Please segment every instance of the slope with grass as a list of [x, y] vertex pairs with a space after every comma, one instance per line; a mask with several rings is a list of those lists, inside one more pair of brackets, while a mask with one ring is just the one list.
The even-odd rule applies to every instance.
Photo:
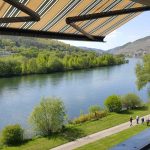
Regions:
[[107, 150], [116, 145], [126, 140], [139, 133], [148, 127], [145, 125], [137, 125], [139, 126], [135, 126], [120, 132], [116, 134], [114, 134], [110, 136], [104, 138], [92, 143], [86, 145], [76, 149], [77, 150], [97, 150], [99, 148], [102, 150]]
[[1, 149], [6, 150], [48, 150], [52, 148], [68, 142], [75, 140], [75, 139], [89, 135], [105, 129], [107, 129], [115, 126], [128, 121], [131, 114], [134, 119], [137, 115], [141, 117], [142, 116], [146, 116], [144, 115], [150, 114], [150, 103], [149, 103], [145, 105], [147, 106], [146, 107], [134, 110], [126, 111], [121, 112], [123, 113], [111, 113], [107, 116], [101, 119], [96, 121], [92, 121], [86, 122], [82, 124], [78, 125], [68, 125], [66, 129], [62, 133], [48, 137], [39, 138], [31, 140], [30, 140], [19, 146], [11, 147], [4, 147]]

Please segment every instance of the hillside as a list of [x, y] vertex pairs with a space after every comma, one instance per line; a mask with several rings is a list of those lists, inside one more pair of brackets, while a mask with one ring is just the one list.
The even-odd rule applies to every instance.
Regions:
[[116, 54], [125, 54], [127, 56], [143, 56], [145, 54], [150, 53], [150, 36], [148, 36], [137, 40], [133, 42], [130, 42], [122, 46], [118, 47], [108, 50], [109, 53]]
[[84, 50], [93, 51], [98, 52], [96, 53], [102, 54], [107, 53], [103, 50], [94, 48], [84, 47], [80, 46], [82, 47], [78, 47]]
[[142, 56], [145, 54], [150, 53], [150, 36], [145, 37], [137, 40], [133, 42], [126, 43], [126, 44], [115, 48], [104, 51], [100, 49], [84, 47], [77, 47], [69, 45], [59, 41], [48, 39], [42, 39], [26, 37], [22, 37], [4, 36], [0, 36], [0, 55], [9, 55], [13, 53], [16, 53], [19, 49], [19, 51], [23, 49], [30, 49], [45, 50], [43, 49], [50, 50], [56, 50], [66, 52], [64, 51], [70, 52], [85, 51], [89, 51], [89, 52], [93, 51], [99, 54], [111, 53], [112, 54], [123, 54], [127, 56]]
[[71, 70], [75, 70], [92, 68], [97, 67], [117, 65], [122, 64], [126, 62], [125, 58], [121, 56], [116, 56], [109, 54], [102, 55], [94, 51], [88, 50], [84, 50], [80, 48], [68, 45], [58, 41], [46, 39], [27, 38], [15, 37], [2, 37], [1, 35], [0, 44], [0, 50], [1, 54], [0, 61], [0, 77], [6, 77], [26, 75], [33, 74], [42, 74], [58, 72], [62, 72]]
[[17, 53], [18, 51], [27, 49], [42, 50], [52, 50], [69, 51], [83, 51], [83, 50], [77, 47], [69, 45], [59, 41], [48, 39], [43, 39], [27, 37], [5, 36], [0, 35], [0, 55], [8, 55], [13, 53]]

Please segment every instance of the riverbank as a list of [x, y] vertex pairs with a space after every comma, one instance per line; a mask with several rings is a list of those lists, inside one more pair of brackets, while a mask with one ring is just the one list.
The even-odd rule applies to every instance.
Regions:
[[18, 74], [11, 76], [0, 76], [0, 79], [10, 79], [8, 78], [12, 79], [10, 78], [24, 77], [28, 77], [32, 76], [30, 77], [34, 76], [32, 77], [37, 76], [41, 75], [40, 76], [44, 75], [42, 76], [47, 75], [53, 75], [67, 73], [74, 73], [82, 71], [89, 71], [95, 69], [100, 69], [109, 68], [122, 65], [129, 63], [127, 59], [124, 63], [118, 64], [107, 65], [99, 66], [95, 66], [87, 68], [70, 69], [62, 70], [53, 72], [43, 73], [38, 73], [24, 74]]
[[88, 52], [86, 53], [80, 53], [75, 56], [72, 54], [68, 56], [67, 54], [63, 56], [50, 56], [53, 54], [49, 53], [44, 53], [43, 51], [42, 55], [40, 52], [36, 57], [27, 57], [20, 55], [16, 55], [4, 57], [0, 57], [0, 78], [12, 77], [17, 76], [21, 76], [39, 74], [48, 74], [61, 72], [65, 72], [69, 71], [87, 69], [101, 67], [106, 67], [124, 64], [128, 62], [127, 61], [124, 56], [114, 55], [109, 54], [99, 55], [95, 53], [94, 55]]
[[56, 72], [63, 72], [69, 70], [78, 70], [82, 69], [98, 67], [105, 66], [109, 66], [113, 65], [122, 64], [126, 62], [125, 57], [122, 55], [114, 55], [106, 53], [90, 50], [86, 50], [56, 41], [50, 40], [32, 39], [18, 38], [3, 37], [0, 41], [1, 45], [0, 47], [0, 51], [4, 51], [7, 55], [2, 57], [1, 55], [0, 58], [0, 77], [6, 77], [19, 76], [31, 74], [46, 74]]
[[27, 141], [23, 144], [19, 146], [13, 147], [4, 147], [3, 150], [28, 150], [26, 149], [35, 150], [48, 150], [55, 147], [63, 144], [74, 140], [91, 134], [107, 129], [118, 125], [129, 121], [129, 116], [130, 118], [131, 114], [134, 119], [137, 115], [141, 117], [142, 116], [148, 115], [150, 112], [150, 103], [146, 104], [147, 107], [144, 107], [144, 109], [139, 109], [127, 111], [123, 111], [122, 113], [111, 113], [107, 116], [99, 120], [95, 121], [91, 121], [87, 122], [77, 125], [68, 125], [67, 127], [62, 134], [56, 134], [52, 136], [49, 137], [35, 138], [31, 140]]

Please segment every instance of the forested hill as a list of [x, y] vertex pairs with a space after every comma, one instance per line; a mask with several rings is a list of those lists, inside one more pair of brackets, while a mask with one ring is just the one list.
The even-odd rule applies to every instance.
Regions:
[[94, 51], [87, 50], [83, 50], [79, 48], [57, 41], [45, 39], [28, 38], [20, 37], [11, 37], [1, 36], [0, 41], [0, 49], [1, 53], [0, 60], [0, 77], [4, 77], [20, 75], [35, 74], [48, 73], [64, 71], [82, 69], [98, 67], [105, 66], [116, 65], [120, 64], [125, 63], [125, 58], [122, 56], [114, 56], [111, 54], [106, 54], [102, 55]]
[[48, 39], [43, 39], [27, 37], [8, 36], [0, 36], [0, 51], [7, 54], [12, 52], [13, 53], [14, 53], [20, 50], [28, 49], [41, 50], [55, 50], [68, 51], [72, 50], [73, 51], [80, 51], [83, 49], [73, 46], [69, 45], [59, 41]]
[[[91, 50], [97, 52], [99, 54], [103, 54], [108, 52], [100, 49], [94, 48], [84, 47], [80, 46], [79, 48], [82, 48], [80, 49], [91, 51]], [[93, 44], [94, 44], [94, 43], [93, 42]]]

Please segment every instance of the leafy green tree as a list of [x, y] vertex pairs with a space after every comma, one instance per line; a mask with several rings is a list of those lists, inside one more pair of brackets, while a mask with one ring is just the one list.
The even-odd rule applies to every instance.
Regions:
[[9, 57], [11, 58], [5, 57], [7, 58], [2, 58], [0, 61], [0, 76], [8, 76], [17, 75], [21, 74], [21, 67], [20, 62], [15, 58], [13, 58]]
[[49, 135], [54, 132], [59, 132], [62, 128], [64, 124], [65, 118], [65, 108], [63, 102], [58, 98], [42, 98], [42, 99], [39, 105], [35, 107], [29, 119], [30, 123], [32, 124], [36, 131], [37, 131], [43, 134], [44, 135]]
[[120, 96], [116, 95], [112, 95], [108, 97], [104, 102], [105, 105], [110, 112], [120, 112], [122, 109], [121, 99]]
[[47, 68], [48, 68], [48, 72], [52, 72], [63, 71], [64, 67], [63, 64], [59, 59], [60, 58], [55, 57], [53, 58], [49, 57]]
[[144, 88], [142, 87], [146, 86], [146, 84], [150, 82], [150, 54], [148, 55], [146, 55], [143, 59], [143, 64], [137, 64], [136, 69], [137, 80], [137, 84], [139, 89]]
[[38, 67], [36, 61], [36, 59], [34, 58], [30, 59], [29, 58], [27, 65], [27, 72], [28, 74], [37, 73]]
[[141, 107], [142, 103], [142, 99], [141, 101], [140, 97], [133, 93], [131, 93], [124, 95], [122, 98], [122, 104], [123, 108], [129, 109], [133, 109], [137, 107]]
[[47, 57], [49, 57], [45, 54], [42, 54], [40, 53], [37, 58], [36, 61], [38, 69], [38, 72], [41, 73], [47, 73], [47, 59], [48, 61]]

